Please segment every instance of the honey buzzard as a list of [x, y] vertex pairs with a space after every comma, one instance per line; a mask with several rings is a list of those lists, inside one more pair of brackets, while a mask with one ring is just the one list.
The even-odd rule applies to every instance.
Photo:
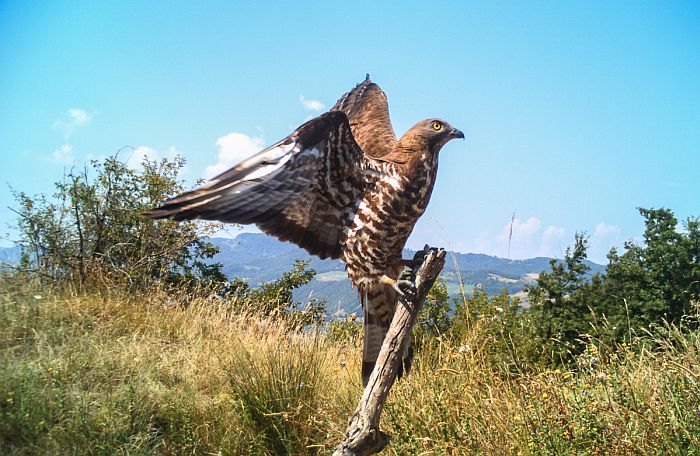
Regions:
[[[322, 258], [339, 258], [344, 262], [353, 286], [357, 288], [364, 311], [363, 384], [367, 382], [394, 314], [399, 290], [395, 285], [406, 262], [401, 257], [404, 246], [415, 224], [427, 207], [435, 180], [438, 164], [438, 152], [450, 140], [464, 137], [462, 132], [441, 119], [433, 118], [418, 122], [398, 140], [390, 122], [386, 94], [368, 78], [340, 98], [331, 110], [303, 124], [287, 137], [211, 180], [204, 186], [171, 199], [145, 215], [154, 218], [170, 217], [176, 220], [201, 219], [244, 224], [254, 224], [265, 233], [293, 243]], [[405, 348], [401, 370], [409, 371], [412, 360], [412, 346]]]

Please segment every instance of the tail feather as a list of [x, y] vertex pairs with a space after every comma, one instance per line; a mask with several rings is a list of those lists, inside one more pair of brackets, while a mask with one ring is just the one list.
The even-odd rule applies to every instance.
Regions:
[[[396, 291], [390, 286], [378, 282], [360, 287], [360, 299], [364, 312], [364, 337], [362, 371], [362, 378], [363, 386], [366, 386], [373, 370], [380, 351], [394, 315], [397, 301]], [[413, 360], [413, 351], [412, 342], [410, 338], [403, 350], [403, 358], [398, 370], [398, 379], [410, 372]]]
[[398, 376], [399, 379], [406, 375], [410, 374], [413, 364], [414, 353], [413, 344], [413, 340], [412, 336], [407, 340], [406, 345], [404, 348], [402, 362], [399, 369]]

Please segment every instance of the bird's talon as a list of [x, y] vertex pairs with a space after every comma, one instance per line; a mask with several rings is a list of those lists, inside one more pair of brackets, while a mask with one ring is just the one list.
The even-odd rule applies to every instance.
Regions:
[[396, 284], [395, 288], [398, 294], [406, 299], [412, 299], [415, 295], [417, 291], [415, 285], [414, 280], [399, 279]]
[[415, 271], [411, 268], [404, 268], [400, 275], [398, 280], [403, 281], [415, 282], [416, 276], [416, 275]]

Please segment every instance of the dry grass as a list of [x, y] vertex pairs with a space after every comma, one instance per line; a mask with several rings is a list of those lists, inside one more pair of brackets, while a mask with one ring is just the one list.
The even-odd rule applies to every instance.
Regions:
[[[43, 294], [30, 286], [3, 282], [0, 297], [0, 454], [326, 454], [340, 438], [359, 393], [359, 348], [325, 340], [320, 334], [285, 334], [281, 325], [231, 313], [229, 305], [215, 300], [192, 299], [186, 307], [169, 305], [165, 295], [155, 292], [147, 297]], [[697, 333], [682, 335], [671, 327], [663, 337], [641, 340], [602, 356], [591, 343], [576, 372], [533, 369], [513, 374], [491, 356], [488, 337], [477, 326], [459, 341], [435, 340], [418, 353], [417, 368], [407, 380], [397, 383], [384, 413], [383, 425], [393, 436], [389, 454], [700, 454], [700, 340]]]

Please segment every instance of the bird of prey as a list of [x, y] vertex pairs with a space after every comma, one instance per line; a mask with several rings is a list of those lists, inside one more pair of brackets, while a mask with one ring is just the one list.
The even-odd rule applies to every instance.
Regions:
[[[368, 78], [340, 98], [329, 111], [303, 124], [287, 137], [214, 178], [201, 187], [173, 198], [146, 214], [150, 218], [200, 219], [243, 224], [254, 224], [265, 233], [296, 244], [319, 258], [342, 259], [353, 286], [357, 288], [364, 311], [363, 384], [367, 383], [392, 319], [400, 290], [394, 285], [407, 262], [402, 259], [402, 250], [415, 224], [427, 207], [436, 178], [439, 151], [450, 140], [464, 137], [463, 133], [444, 120], [432, 118], [418, 122], [399, 139], [395, 135], [389, 116], [386, 94]], [[404, 347], [401, 371], [409, 371], [412, 361], [412, 346]]]

